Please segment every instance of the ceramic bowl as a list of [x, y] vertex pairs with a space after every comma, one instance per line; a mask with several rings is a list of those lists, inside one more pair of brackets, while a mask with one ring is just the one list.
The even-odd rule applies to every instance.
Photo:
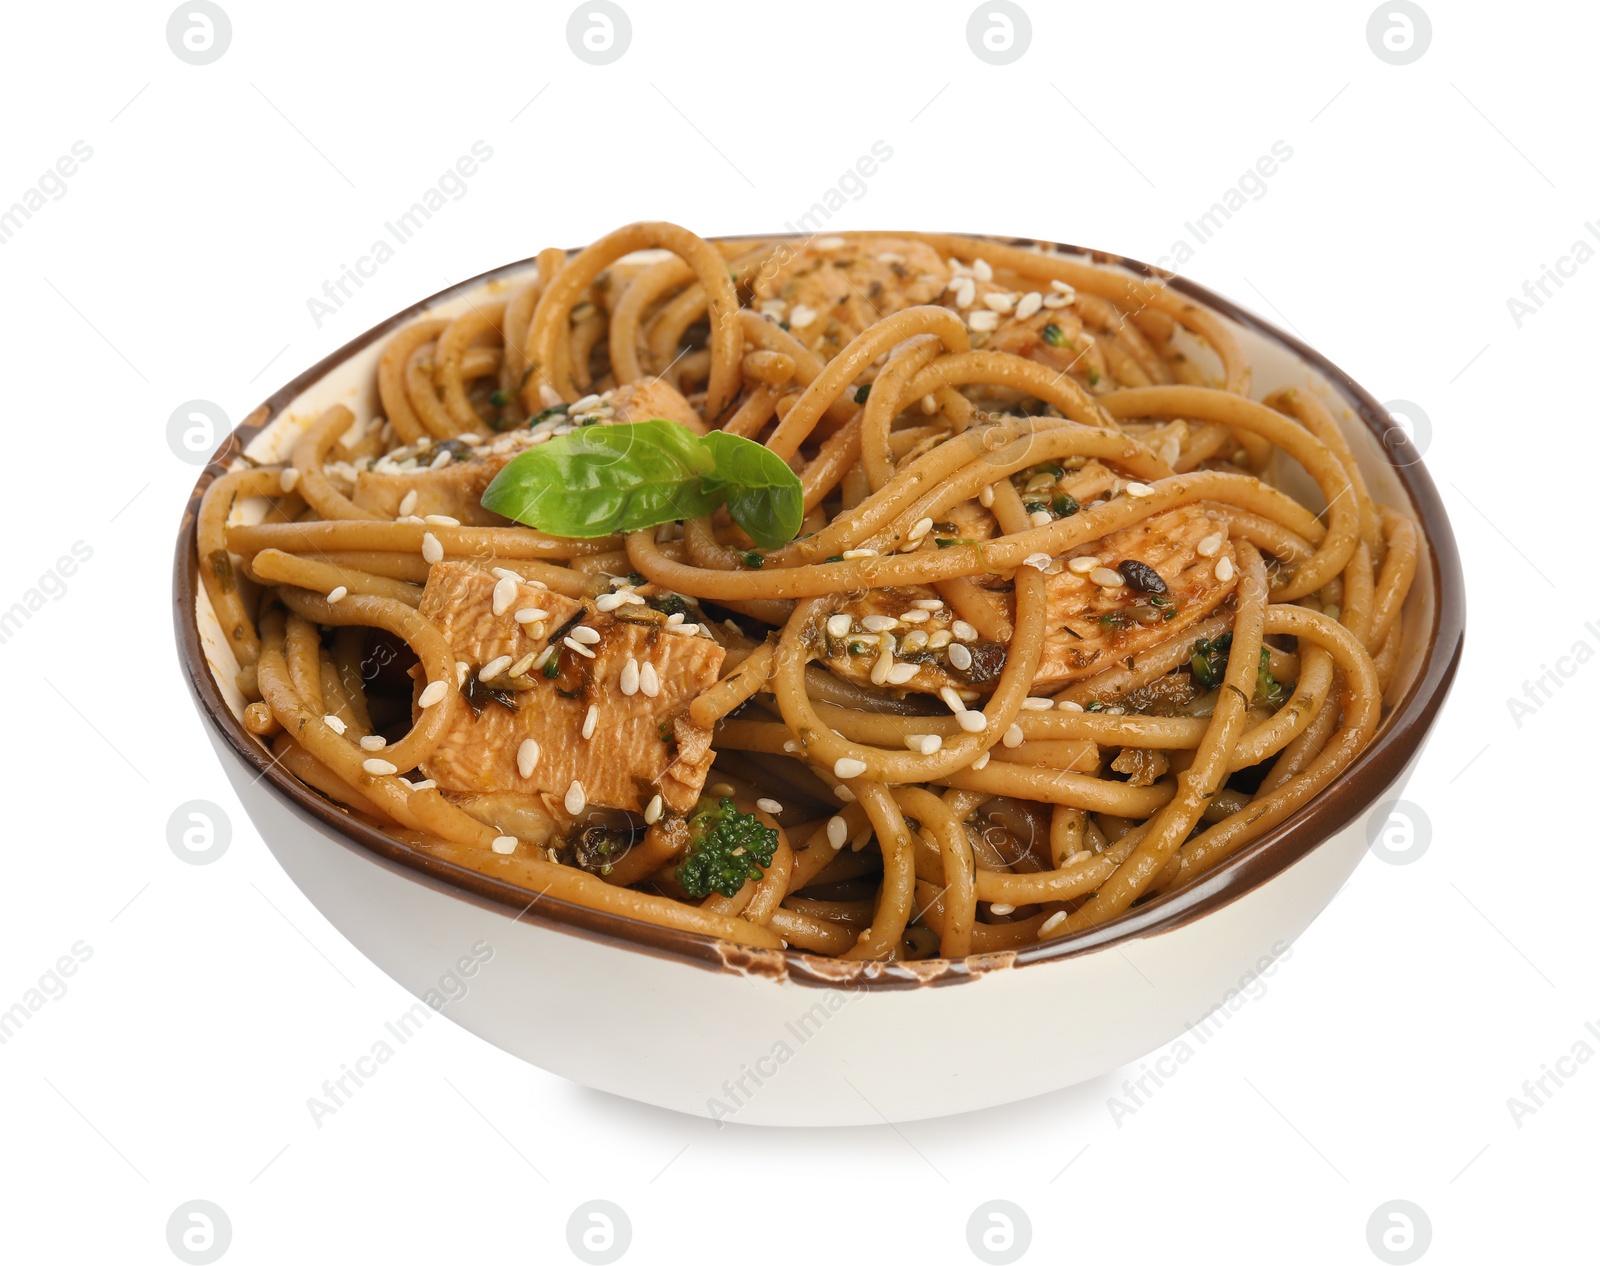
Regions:
[[[449, 316], [531, 272], [531, 259], [468, 280], [387, 319], [270, 396], [226, 442], [195, 485], [176, 542], [174, 611], [181, 661], [208, 734], [246, 812], [288, 875], [342, 934], [404, 987], [472, 1032], [529, 1062], [590, 1087], [715, 1120], [768, 1125], [845, 1125], [921, 1119], [1015, 1101], [1091, 1079], [1169, 1042], [1252, 983], [1332, 899], [1366, 851], [1373, 807], [1398, 797], [1441, 707], [1461, 654], [1465, 616], [1461, 568], [1445, 510], [1409, 436], [1369, 394], [1315, 351], [1255, 316], [1179, 277], [1169, 284], [1228, 321], [1253, 362], [1256, 397], [1288, 385], [1318, 391], [1348, 435], [1376, 499], [1408, 509], [1421, 525], [1426, 546], [1407, 605], [1406, 641], [1381, 731], [1337, 782], [1293, 816], [1199, 881], [1077, 938], [964, 961], [859, 966], [792, 952], [754, 951], [544, 898], [405, 849], [287, 774], [241, 723], [234, 660], [197, 578], [194, 523], [204, 489], [245, 454], [262, 461], [284, 460], [296, 435], [329, 405], [344, 402], [362, 419], [376, 415], [375, 362], [389, 333], [424, 314]], [[1157, 271], [1134, 261], [1052, 243], [1020, 243], [1152, 277]]]

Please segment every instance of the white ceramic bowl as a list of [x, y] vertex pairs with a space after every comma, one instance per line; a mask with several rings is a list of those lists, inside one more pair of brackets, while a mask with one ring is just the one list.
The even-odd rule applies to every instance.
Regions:
[[[842, 1125], [911, 1120], [1012, 1102], [1094, 1078], [1171, 1040], [1271, 964], [1341, 887], [1367, 848], [1367, 810], [1399, 795], [1452, 679], [1463, 646], [1464, 598], [1457, 551], [1442, 504], [1408, 436], [1362, 388], [1296, 339], [1181, 278], [1170, 283], [1230, 322], [1251, 359], [1257, 395], [1288, 385], [1318, 391], [1348, 433], [1376, 499], [1411, 509], [1427, 545], [1407, 607], [1407, 640], [1380, 733], [1338, 782], [1288, 820], [1198, 882], [1078, 938], [958, 963], [846, 964], [793, 953], [750, 951], [546, 899], [530, 907], [525, 892], [411, 852], [356, 821], [278, 767], [238, 720], [244, 702], [233, 685], [236, 666], [200, 585], [194, 559], [195, 519], [202, 491], [245, 452], [264, 462], [285, 459], [295, 436], [330, 404], [346, 403], [360, 419], [376, 415], [375, 365], [386, 335], [423, 314], [451, 315], [531, 270], [526, 260], [453, 287], [375, 327], [276, 393], [228, 440], [195, 487], [176, 545], [175, 620], [188, 679], [214, 746], [246, 811], [285, 870], [333, 925], [395, 980], [469, 1030], [528, 1061], [585, 1085], [684, 1112], [758, 1125]], [[1095, 262], [1151, 276], [1148, 266], [1094, 253]], [[1041, 249], [1087, 256], [1077, 248], [1038, 243]], [[1314, 504], [1314, 486], [1291, 487]]]

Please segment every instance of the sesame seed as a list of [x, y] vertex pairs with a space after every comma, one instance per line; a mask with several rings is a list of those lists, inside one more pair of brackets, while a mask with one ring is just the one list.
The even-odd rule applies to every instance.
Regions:
[[1028, 711], [1050, 711], [1054, 706], [1053, 701], [1045, 697], [1028, 697], [1023, 700], [1022, 709]]
[[637, 693], [640, 683], [640, 667], [637, 658], [630, 656], [625, 663], [619, 675], [619, 689], [624, 696], [632, 696]]
[[521, 582], [523, 578], [519, 573], [511, 569], [501, 566], [495, 566], [490, 568], [491, 574], [500, 579], [509, 579], [513, 581]]
[[862, 627], [869, 632], [880, 633], [894, 629], [899, 622], [894, 617], [878, 614], [866, 616], [861, 622]]
[[993, 276], [992, 268], [986, 260], [979, 258], [974, 260], [971, 266], [972, 273], [977, 279], [987, 282], [992, 280]]
[[854, 757], [845, 756], [837, 759], [834, 764], [833, 771], [835, 777], [844, 780], [858, 777], [865, 773], [868, 767], [866, 762]]
[[1227, 582], [1233, 578], [1235, 571], [1233, 562], [1227, 556], [1218, 559], [1214, 569], [1215, 578], [1220, 582]]
[[1089, 574], [1089, 579], [1095, 584], [1105, 588], [1112, 589], [1121, 587], [1125, 580], [1119, 572], [1102, 566], [1094, 568]]
[[431, 707], [443, 700], [449, 692], [449, 686], [444, 680], [430, 682], [423, 690], [418, 698], [419, 706], [423, 708]]
[[345, 585], [340, 585], [331, 590], [326, 596], [328, 603], [338, 603], [348, 595], [348, 589]]
[[332, 714], [323, 715], [322, 722], [337, 734], [342, 735], [347, 731], [347, 725], [339, 716]]
[[602, 613], [608, 613], [625, 604], [626, 600], [624, 595], [613, 592], [600, 595], [595, 601], [595, 609]]
[[478, 674], [478, 680], [486, 682], [502, 673], [510, 666], [512, 659], [510, 655], [500, 655], [483, 665]]
[[969, 768], [974, 771], [980, 771], [988, 766], [991, 758], [990, 752], [986, 750], [977, 758], [972, 762]]
[[1019, 725], [1013, 722], [1005, 732], [1002, 738], [1002, 743], [1008, 748], [1017, 748], [1024, 740], [1024, 735]]
[[1058, 710], [1070, 712], [1083, 712], [1084, 709], [1082, 705], [1070, 699], [1063, 699], [1057, 702], [1056, 706]]
[[1046, 310], [1056, 310], [1067, 306], [1070, 301], [1060, 294], [1052, 294], [1043, 298], [1042, 305]]
[[942, 745], [942, 737], [938, 735], [924, 734], [906, 734], [905, 739], [906, 746], [911, 750], [925, 756], [933, 754], [939, 750]]
[[437, 787], [437, 782], [432, 779], [425, 779], [410, 784], [412, 791], [422, 791], [431, 790]]
[[931, 415], [938, 411], [938, 404], [937, 399], [932, 393], [922, 396], [921, 407], [924, 414]]
[[929, 649], [942, 649], [950, 645], [952, 639], [952, 635], [949, 630], [938, 630], [930, 635], [928, 643]]
[[581, 732], [583, 740], [588, 740], [592, 738], [598, 722], [598, 704], [590, 704], [586, 712], [582, 726]]
[[553, 646], [548, 646], [544, 651], [540, 653], [531, 666], [531, 670], [535, 671], [543, 668], [555, 652], [556, 648]]
[[1065, 296], [1070, 300], [1076, 298], [1076, 293], [1075, 288], [1065, 281], [1060, 279], [1052, 279], [1051, 286], [1053, 290]]
[[1064, 911], [1057, 911], [1048, 918], [1040, 927], [1038, 933], [1039, 939], [1044, 939], [1062, 925], [1066, 920], [1068, 914]]
[[1073, 865], [1093, 860], [1095, 855], [1092, 851], [1086, 849], [1074, 853], [1065, 859], [1065, 864]]
[[1053, 521], [1053, 517], [1048, 510], [1033, 511], [1029, 515], [1029, 521], [1032, 526], [1037, 527], [1042, 527], [1047, 526]]
[[516, 756], [517, 767], [520, 776], [525, 779], [531, 776], [538, 762], [541, 752], [540, 747], [536, 740], [530, 737], [523, 740], [519, 745]]
[[434, 470], [438, 470], [450, 462], [451, 458], [451, 454], [449, 450], [442, 450], [430, 462], [429, 469]]
[[872, 684], [880, 686], [887, 684], [889, 674], [896, 665], [892, 651], [884, 650], [879, 655], [870, 672], [869, 677]]
[[800, 329], [810, 325], [816, 318], [817, 314], [815, 310], [803, 304], [795, 304], [789, 315], [789, 323], [792, 329]]
[[957, 619], [951, 626], [951, 631], [958, 640], [965, 642], [977, 641], [978, 635], [976, 628], [966, 621]]
[[1014, 913], [1015, 908], [1014, 905], [1003, 903], [990, 903], [989, 909], [992, 914], [999, 916], [1006, 916]]
[[986, 309], [971, 311], [967, 318], [968, 327], [975, 332], [990, 332], [997, 328], [999, 321], [999, 313]]
[[798, 754], [800, 750], [799, 744], [792, 740], [786, 740], [783, 744], [782, 750], [787, 753], [792, 754]]
[[687, 623], [685, 624], [669, 625], [667, 631], [672, 634], [686, 636], [696, 636], [701, 630], [701, 626], [697, 623]]
[[918, 608], [913, 608], [902, 613], [898, 618], [902, 623], [915, 624], [924, 623], [930, 619], [930, 613], [926, 610]]
[[998, 314], [1006, 314], [1011, 312], [1016, 302], [1016, 298], [1011, 292], [997, 291], [984, 295], [984, 302], [987, 307]]
[[931, 612], [939, 611], [944, 605], [942, 599], [918, 599], [911, 604], [914, 608]]
[[496, 854], [507, 855], [514, 853], [518, 843], [517, 838], [513, 836], [502, 835], [497, 837], [492, 841], [491, 848]]
[[868, 558], [878, 556], [878, 550], [870, 548], [854, 548], [843, 551], [841, 557], [845, 560]]
[[953, 297], [957, 307], [967, 308], [972, 305], [976, 297], [976, 285], [970, 277], [961, 277], [954, 283]]
[[639, 687], [641, 693], [645, 696], [651, 698], [658, 697], [660, 692], [660, 680], [655, 666], [650, 661], [641, 665]]
[[575, 816], [583, 811], [587, 803], [585, 791], [580, 781], [574, 779], [565, 793], [563, 803], [566, 810], [569, 814]]
[[818, 250], [827, 251], [835, 250], [844, 245], [845, 241], [841, 236], [831, 235], [816, 239], [812, 245]]
[[547, 618], [548, 612], [544, 609], [536, 607], [524, 607], [514, 612], [513, 617], [518, 624], [530, 624]]
[[573, 639], [587, 646], [597, 645], [601, 640], [601, 635], [598, 630], [580, 624], [572, 630], [571, 635]]
[[953, 713], [958, 715], [966, 710], [966, 705], [957, 692], [951, 686], [942, 686], [939, 691], [939, 695], [942, 701], [950, 708]]
[[456, 661], [456, 671], [458, 688], [464, 685], [465, 681], [470, 670], [469, 665], [463, 661]]
[[1220, 532], [1216, 532], [1205, 537], [1196, 545], [1196, 553], [1204, 557], [1213, 557], [1218, 554], [1224, 541], [1224, 535]]
[[666, 622], [667, 626], [670, 627], [682, 623], [685, 617], [683, 612], [675, 612], [667, 617]]
[[595, 653], [585, 645], [575, 640], [572, 636], [567, 636], [562, 639], [563, 645], [581, 655], [591, 659], [595, 658]]
[[993, 506], [995, 493], [992, 485], [985, 485], [979, 492], [978, 497], [980, 504], [987, 508]]
[[840, 850], [848, 840], [849, 836], [848, 824], [843, 817], [835, 815], [828, 820], [826, 827], [826, 837], [831, 847], [836, 851]]
[[778, 815], [783, 812], [783, 808], [782, 804], [769, 798], [759, 798], [756, 802], [756, 807], [769, 815]]
[[846, 637], [852, 630], [853, 619], [847, 614], [840, 613], [829, 617], [826, 624], [828, 634], [836, 638]]
[[416, 507], [418, 496], [417, 489], [411, 489], [402, 498], [398, 506], [398, 516], [403, 517], [411, 516]]
[[929, 635], [925, 630], [918, 628], [909, 632], [901, 639], [900, 648], [901, 652], [908, 654], [923, 650], [929, 643]]
[[987, 727], [987, 717], [981, 710], [965, 709], [957, 714], [958, 725], [965, 733], [982, 733]]
[[444, 554], [443, 547], [435, 536], [430, 532], [424, 532], [421, 551], [424, 560], [431, 565], [440, 561]]
[[887, 683], [893, 685], [905, 685], [915, 678], [919, 670], [917, 664], [903, 663], [896, 663], [889, 670], [887, 676]]
[[602, 397], [598, 394], [592, 393], [581, 398], [570, 407], [569, 412], [580, 412], [591, 408], [602, 403]]
[[663, 811], [663, 800], [661, 794], [655, 794], [645, 807], [643, 814], [645, 822], [652, 825], [658, 821]]
[[919, 540], [926, 535], [933, 527], [933, 518], [925, 516], [917, 521], [908, 532], [908, 540]]
[[518, 581], [502, 577], [496, 581], [492, 595], [492, 613], [496, 616], [502, 615], [511, 608], [518, 595]]
[[363, 761], [363, 770], [367, 773], [374, 776], [387, 776], [396, 774], [398, 770], [394, 764], [381, 758], [373, 757]]
[[520, 677], [530, 671], [537, 656], [538, 652], [531, 651], [515, 662], [506, 674], [510, 677]]
[[285, 467], [280, 473], [279, 482], [281, 492], [287, 494], [293, 491], [299, 480], [300, 472], [295, 466]]
[[971, 668], [973, 661], [970, 650], [963, 644], [959, 642], [954, 642], [948, 647], [947, 655], [950, 665], [960, 671], [965, 672]]
[[844, 784], [839, 784], [833, 788], [836, 798], [846, 803], [855, 802], [857, 798], [853, 792]]
[[436, 514], [423, 515], [424, 522], [431, 525], [453, 527], [460, 526], [460, 521], [452, 516]]
[[1041, 571], [1046, 571], [1051, 565], [1054, 559], [1048, 553], [1038, 552], [1028, 555], [1023, 561], [1023, 565]]
[[1040, 310], [1044, 298], [1038, 291], [1029, 291], [1018, 301], [1015, 311], [1015, 316], [1020, 320], [1025, 320], [1031, 317]]
[[1100, 566], [1101, 561], [1098, 557], [1091, 555], [1086, 555], [1073, 558], [1068, 562], [1067, 567], [1072, 573], [1085, 576]]
[[1126, 490], [1129, 495], [1136, 498], [1141, 498], [1153, 495], [1156, 490], [1151, 486], [1141, 482], [1131, 481], [1126, 485]]

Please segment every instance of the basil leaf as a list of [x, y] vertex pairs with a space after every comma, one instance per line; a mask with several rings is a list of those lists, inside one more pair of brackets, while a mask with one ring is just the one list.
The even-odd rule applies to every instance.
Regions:
[[803, 491], [798, 477], [783, 459], [760, 443], [720, 431], [712, 431], [700, 440], [715, 459], [714, 479], [724, 490], [730, 515], [761, 549], [775, 549], [795, 538], [803, 520]]
[[707, 514], [725, 502], [734, 520], [762, 548], [776, 548], [794, 537], [803, 521], [803, 494], [799, 479], [783, 460], [759, 443], [718, 431], [702, 437], [673, 421], [656, 419], [641, 422], [581, 428], [524, 452], [502, 469], [485, 491], [480, 502], [494, 513], [557, 535], [584, 538], [642, 529]]

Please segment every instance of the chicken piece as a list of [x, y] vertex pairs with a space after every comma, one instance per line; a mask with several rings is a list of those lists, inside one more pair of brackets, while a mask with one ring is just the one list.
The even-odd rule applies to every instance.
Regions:
[[[451, 516], [465, 525], [503, 525], [509, 521], [483, 508], [480, 498], [494, 477], [513, 458], [562, 427], [590, 421], [603, 424], [665, 418], [699, 431], [704, 428], [685, 398], [667, 381], [650, 377], [577, 402], [564, 414], [541, 415], [534, 425], [492, 436], [429, 441], [374, 460], [369, 467], [352, 471], [354, 490], [350, 497], [358, 506], [389, 518], [403, 517], [401, 513], [423, 516], [435, 514]], [[415, 500], [406, 506], [407, 495], [415, 491]], [[330, 467], [330, 475], [342, 473]]]
[[[585, 805], [641, 811], [655, 794], [680, 813], [693, 809], [711, 762], [710, 731], [689, 721], [686, 704], [718, 678], [725, 650], [705, 635], [670, 633], [665, 617], [642, 605], [626, 605], [610, 614], [521, 580], [499, 616], [494, 613], [494, 591], [503, 578], [475, 564], [445, 560], [432, 568], [419, 610], [438, 626], [467, 670], [468, 701], [480, 710], [463, 707], [421, 767], [445, 792], [467, 797], [502, 792], [542, 796], [548, 812], [563, 822], [575, 817], [565, 802], [574, 782], [580, 785]], [[553, 643], [557, 648], [556, 677], [528, 667], [516, 678], [508, 674], [532, 653], [541, 653]], [[579, 627], [593, 630], [592, 658], [565, 644]], [[526, 777], [519, 770], [519, 754], [528, 738], [538, 744], [537, 760]], [[631, 695], [623, 692], [621, 678], [630, 659], [640, 683]], [[503, 657], [511, 657], [486, 683], [479, 679], [480, 669]], [[547, 612], [544, 617], [520, 624], [514, 614], [531, 607]], [[588, 738], [583, 736], [591, 706], [596, 714]]]
[[833, 356], [868, 326], [907, 307], [936, 303], [948, 280], [949, 268], [934, 249], [924, 243], [892, 237], [844, 238], [823, 236], [808, 240], [799, 250], [780, 260], [777, 268], [758, 277], [753, 288], [754, 306], [767, 315], [788, 325], [791, 335], [826, 359]]
[[[1046, 576], [1046, 636], [1033, 684], [1033, 692], [1052, 691], [1165, 641], [1214, 611], [1236, 586], [1236, 560], [1225, 528], [1196, 506], [1185, 505], [1081, 547], [1053, 564], [1061, 569]], [[934, 590], [920, 586], [870, 590], [840, 606], [837, 623], [825, 628], [819, 657], [836, 675], [859, 684], [932, 693], [948, 685], [960, 692], [987, 692], [1004, 667], [1007, 647], [978, 640], [971, 627], [960, 623]], [[1114, 570], [1129, 560], [1153, 570], [1166, 592], [1147, 592], [1125, 583], [1110, 588], [1095, 582], [1096, 569]], [[1080, 575], [1065, 564], [1078, 557], [1096, 559], [1092, 570]], [[1214, 535], [1221, 539], [1215, 553], [1202, 556], [1196, 547]], [[1228, 580], [1218, 579], [1219, 565]]]

